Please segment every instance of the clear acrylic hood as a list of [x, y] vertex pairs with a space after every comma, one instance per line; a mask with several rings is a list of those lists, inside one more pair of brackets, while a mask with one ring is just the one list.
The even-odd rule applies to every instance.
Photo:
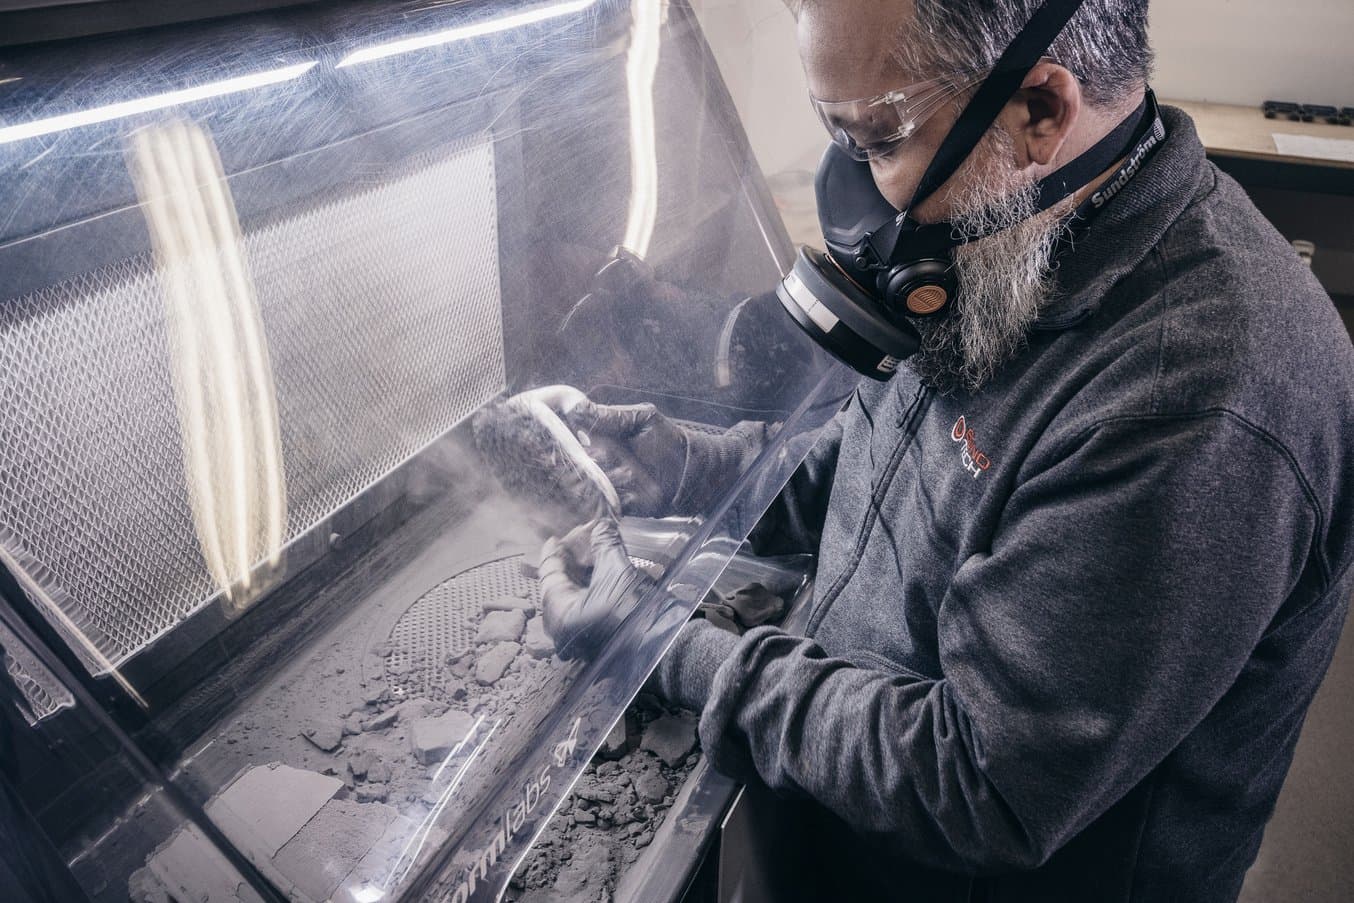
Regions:
[[[829, 418], [853, 383], [782, 315], [771, 292], [793, 253], [690, 8], [662, 1], [313, 4], [6, 49], [0, 67], [0, 362], [5, 404], [0, 420], [0, 691], [14, 740], [2, 762], [79, 889], [92, 899], [492, 900], [602, 738], [796, 465], [783, 443]], [[718, 431], [746, 419], [776, 424], [770, 446], [696, 518], [623, 519], [627, 550], [658, 582], [592, 658], [562, 660], [540, 630], [535, 563], [542, 541], [596, 514], [547, 479], [513, 479], [512, 460], [476, 445], [471, 419], [488, 405], [544, 386], [568, 386], [601, 403], [650, 403], [691, 428]]]

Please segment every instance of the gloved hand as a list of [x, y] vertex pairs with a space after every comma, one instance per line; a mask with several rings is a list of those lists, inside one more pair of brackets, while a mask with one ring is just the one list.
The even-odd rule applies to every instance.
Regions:
[[654, 581], [633, 565], [623, 545], [617, 524], [613, 519], [605, 518], [576, 528], [562, 538], [551, 538], [543, 545], [539, 573], [544, 628], [555, 644], [557, 655], [564, 660], [594, 655], [644, 594], [653, 587]]
[[587, 401], [582, 392], [569, 386], [546, 386], [523, 392], [485, 407], [473, 418], [473, 432], [477, 447], [492, 464], [505, 487], [532, 500], [557, 503], [572, 512], [586, 517], [619, 510], [621, 503], [615, 489], [563, 419], [574, 406]]
[[609, 478], [619, 497], [623, 514], [657, 517], [671, 514], [687, 463], [689, 438], [684, 430], [658, 411], [652, 404], [604, 406], [583, 400], [565, 414], [568, 425], [583, 437], [588, 454]]
[[785, 614], [786, 602], [784, 598], [773, 593], [758, 581], [738, 588], [730, 594], [722, 595], [712, 589], [697, 606], [697, 614], [726, 630], [740, 635], [751, 628], [779, 620]]

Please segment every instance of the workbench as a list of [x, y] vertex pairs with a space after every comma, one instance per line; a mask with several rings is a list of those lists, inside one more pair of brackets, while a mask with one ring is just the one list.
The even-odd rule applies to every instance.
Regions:
[[[1306, 122], [1266, 118], [1261, 108], [1203, 102], [1163, 99], [1163, 103], [1180, 108], [1191, 116], [1210, 158], [1244, 184], [1349, 195], [1354, 194], [1354, 127], [1318, 122]], [[1292, 137], [1314, 146], [1306, 149], [1281, 148], [1275, 135]], [[1341, 154], [1345, 159], [1315, 154], [1321, 150]]]
[[[1354, 332], [1354, 200], [1354, 127], [1318, 122], [1301, 122], [1281, 118], [1267, 119], [1260, 108], [1176, 100], [1162, 101], [1191, 115], [1211, 161], [1243, 185], [1255, 204], [1286, 238], [1309, 240], [1317, 246], [1312, 268], [1333, 300], [1347, 326]], [[1324, 155], [1316, 156], [1294, 151], [1310, 150]]]

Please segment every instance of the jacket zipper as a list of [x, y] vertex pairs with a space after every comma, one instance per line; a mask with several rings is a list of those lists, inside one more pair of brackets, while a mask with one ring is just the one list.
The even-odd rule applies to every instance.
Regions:
[[912, 443], [933, 395], [930, 389], [922, 385], [918, 389], [900, 421], [902, 434], [885, 468], [880, 481], [872, 489], [868, 511], [859, 531], [854, 549], [843, 570], [817, 601], [811, 613], [806, 629], [806, 636], [813, 636], [833, 601], [840, 595], [858, 567], [878, 516], [883, 498], [887, 492], [906, 452]]

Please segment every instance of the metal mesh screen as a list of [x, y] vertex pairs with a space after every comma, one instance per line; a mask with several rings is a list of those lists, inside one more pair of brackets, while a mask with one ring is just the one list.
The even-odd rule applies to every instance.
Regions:
[[[274, 371], [287, 487], [287, 541], [305, 532], [502, 390], [505, 383], [499, 294], [496, 198], [492, 144], [483, 136], [434, 158], [428, 157], [355, 193], [316, 204], [254, 231], [245, 221], [245, 247], [259, 302]], [[216, 594], [196, 540], [186, 487], [160, 284], [150, 257], [135, 258], [0, 304], [0, 393], [0, 540], [110, 660], [117, 663], [178, 623]]]
[[63, 708], [75, 705], [73, 696], [38, 660], [29, 654], [27, 650], [7, 628], [0, 626], [0, 662], [23, 698], [21, 712], [31, 725]]

